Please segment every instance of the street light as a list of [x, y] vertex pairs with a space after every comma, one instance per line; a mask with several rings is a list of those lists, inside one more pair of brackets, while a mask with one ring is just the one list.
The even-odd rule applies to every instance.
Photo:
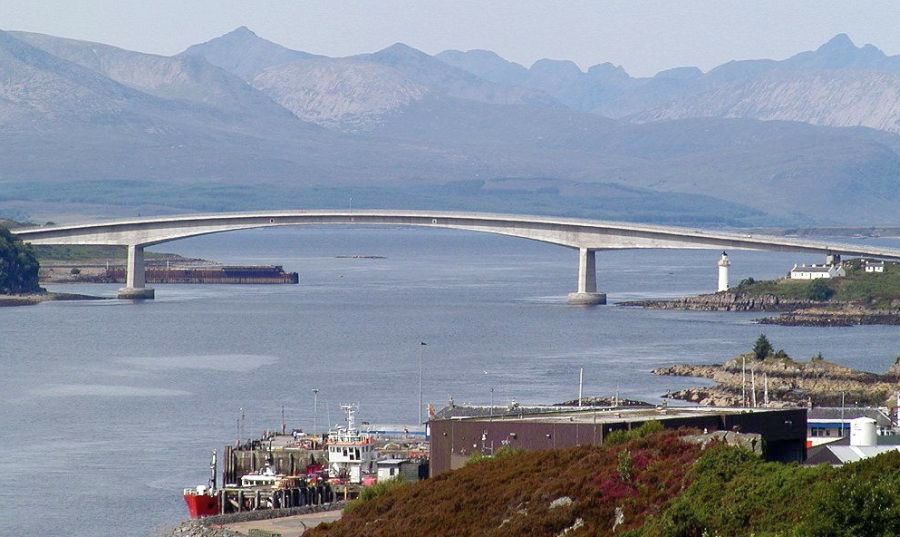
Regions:
[[317, 396], [319, 392], [319, 388], [313, 388], [312, 391], [314, 395], [314, 420], [313, 433], [316, 434], [317, 432]]
[[419, 354], [418, 365], [418, 422], [420, 426], [423, 422], [422, 413], [423, 406], [422, 385], [422, 360], [424, 351], [424, 347], [427, 346], [427, 342], [421, 341], [419, 346], [420, 350]]
[[493, 385], [490, 389], [490, 414], [491, 422], [493, 418], [494, 406], [494, 389]]

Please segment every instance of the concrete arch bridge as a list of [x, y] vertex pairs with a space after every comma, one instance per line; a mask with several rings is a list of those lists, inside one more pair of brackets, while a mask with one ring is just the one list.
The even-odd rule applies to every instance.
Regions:
[[585, 305], [606, 303], [606, 294], [597, 291], [595, 256], [597, 250], [626, 249], [743, 249], [819, 253], [833, 260], [841, 255], [900, 260], [900, 249], [887, 249], [857, 245], [828, 243], [761, 235], [719, 232], [689, 228], [554, 217], [464, 212], [410, 211], [404, 210], [292, 210], [232, 213], [183, 215], [117, 220], [71, 225], [16, 229], [12, 232], [24, 241], [37, 245], [123, 245], [127, 247], [126, 287], [120, 290], [119, 298], [154, 298], [154, 290], [145, 286], [144, 247], [195, 236], [248, 229], [300, 225], [320, 225], [413, 226], [455, 229], [499, 234], [550, 243], [579, 250], [577, 290], [569, 295], [569, 303]]

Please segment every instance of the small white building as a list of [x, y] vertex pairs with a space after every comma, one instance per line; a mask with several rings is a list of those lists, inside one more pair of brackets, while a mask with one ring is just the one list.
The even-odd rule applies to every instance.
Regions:
[[885, 265], [884, 261], [866, 261], [864, 265], [864, 269], [866, 273], [884, 273]]
[[795, 264], [790, 273], [790, 279], [809, 280], [824, 278], [833, 278], [846, 276], [846, 272], [841, 265], [815, 265], [817, 264], [807, 265], [803, 264], [799, 265]]
[[394, 458], [390, 459], [385, 459], [377, 461], [377, 481], [381, 482], [402, 476], [403, 481], [417, 481], [419, 478], [419, 463], [409, 459], [399, 459]]

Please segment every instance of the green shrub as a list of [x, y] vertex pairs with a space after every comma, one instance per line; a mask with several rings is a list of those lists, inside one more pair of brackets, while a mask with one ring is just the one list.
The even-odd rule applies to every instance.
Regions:
[[710, 449], [701, 456], [688, 478], [692, 483], [660, 516], [651, 518], [643, 528], [646, 537], [672, 537], [710, 535], [786, 535], [810, 536], [825, 535], [838, 537], [865, 536], [882, 537], [900, 535], [900, 452], [892, 452], [870, 459], [836, 468], [827, 466], [807, 467], [790, 464], [764, 462], [750, 453], [741, 449], [718, 446]]
[[630, 482], [632, 478], [632, 473], [634, 464], [632, 455], [629, 450], [626, 449], [619, 452], [618, 457], [617, 471], [621, 480], [626, 483]]
[[465, 464], [468, 465], [473, 464], [477, 464], [492, 460], [501, 459], [521, 454], [527, 452], [523, 449], [519, 448], [514, 448], [510, 446], [503, 446], [496, 450], [493, 455], [483, 453], [479, 452], [474, 454], [468, 458]]
[[359, 497], [346, 505], [343, 512], [348, 513], [353, 511], [363, 504], [382, 496], [397, 488], [406, 484], [405, 480], [401, 474], [385, 481], [381, 481], [371, 486], [362, 488]]
[[806, 291], [806, 298], [816, 301], [827, 301], [834, 296], [835, 292], [824, 279], [817, 279], [810, 283]]
[[661, 423], [655, 420], [651, 420], [630, 431], [624, 430], [613, 431], [604, 438], [603, 445], [616, 445], [625, 443], [634, 440], [647, 437], [652, 434], [660, 432], [664, 429]]

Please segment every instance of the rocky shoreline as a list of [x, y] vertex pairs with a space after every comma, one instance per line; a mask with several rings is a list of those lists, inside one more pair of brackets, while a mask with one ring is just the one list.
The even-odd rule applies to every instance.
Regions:
[[701, 365], [682, 364], [652, 370], [655, 375], [705, 378], [715, 381], [718, 385], [710, 387], [695, 387], [668, 393], [667, 397], [696, 403], [705, 406], [739, 406], [752, 404], [754, 387], [757, 406], [764, 406], [765, 392], [768, 391], [769, 407], [804, 406], [811, 404], [826, 406], [839, 405], [843, 396], [846, 403], [883, 405], [900, 389], [900, 362], [894, 364], [886, 374], [858, 371], [821, 359], [814, 359], [808, 362], [798, 362], [788, 358], [769, 357], [764, 360], [756, 360], [751, 354], [734, 358], [723, 364]]
[[808, 300], [786, 299], [772, 295], [750, 296], [727, 292], [663, 300], [651, 300], [624, 302], [620, 306], [642, 307], [651, 309], [701, 311], [740, 312], [775, 312], [779, 315], [755, 319], [756, 323], [787, 326], [832, 327], [843, 327], [861, 325], [900, 325], [900, 310], [875, 310], [852, 304], [837, 304]]
[[185, 521], [172, 528], [167, 528], [157, 533], [159, 537], [246, 537], [241, 533], [230, 530], [222, 526], [234, 523], [265, 520], [343, 509], [347, 502], [343, 501], [324, 504], [282, 509], [268, 509], [214, 516], [198, 519]]
[[106, 300], [108, 297], [103, 297], [72, 293], [46, 292], [48, 293], [21, 295], [0, 295], [0, 307], [9, 307], [34, 305], [48, 301], [63, 301], [86, 300]]
[[728, 292], [705, 294], [674, 299], [633, 301], [620, 303], [621, 306], [641, 307], [653, 309], [674, 310], [711, 311], [758, 312], [786, 312], [805, 307], [821, 306], [826, 303], [807, 300], [788, 300], [773, 295], [751, 296]]
[[[623, 407], [649, 407], [654, 406], [644, 401], [621, 398], [599, 396], [597, 397], [584, 397], [580, 400], [583, 406], [589, 406], [610, 407], [614, 406]], [[554, 406], [579, 406], [579, 399], [575, 399], [555, 404]]]
[[873, 310], [855, 309], [850, 307], [839, 309], [811, 308], [798, 310], [776, 316], [757, 319], [757, 323], [790, 326], [844, 327], [862, 325], [900, 325], [900, 312]]

